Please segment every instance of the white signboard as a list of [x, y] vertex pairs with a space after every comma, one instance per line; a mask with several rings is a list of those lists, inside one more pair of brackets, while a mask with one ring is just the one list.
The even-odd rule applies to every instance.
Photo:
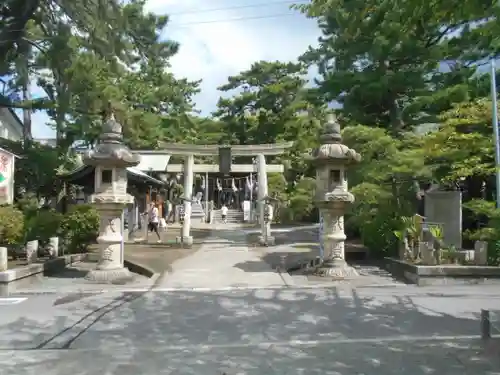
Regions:
[[4, 150], [0, 148], [0, 204], [12, 204], [14, 196], [14, 165], [15, 155]]
[[319, 251], [320, 259], [323, 259], [324, 255], [323, 233], [324, 229], [324, 224], [323, 217], [320, 213], [319, 228]]

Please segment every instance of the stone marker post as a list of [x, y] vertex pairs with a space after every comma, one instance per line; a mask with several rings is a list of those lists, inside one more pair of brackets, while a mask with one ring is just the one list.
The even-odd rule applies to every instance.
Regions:
[[82, 159], [84, 163], [95, 167], [94, 193], [91, 197], [91, 202], [100, 214], [100, 225], [98, 241], [100, 248], [99, 260], [96, 269], [89, 271], [86, 278], [91, 281], [105, 283], [117, 281], [126, 281], [132, 277], [128, 269], [124, 267], [123, 240], [122, 225], [121, 221], [124, 207], [133, 202], [133, 197], [127, 193], [127, 167], [135, 166], [139, 164], [140, 159], [139, 155], [132, 152], [123, 142], [122, 128], [112, 114], [104, 125], [98, 144], [95, 149], [87, 151]]
[[258, 197], [259, 217], [261, 229], [261, 234], [258, 239], [260, 245], [264, 246], [273, 245], [275, 244], [275, 238], [271, 234], [271, 224], [272, 220], [266, 219], [266, 207], [269, 203], [267, 199], [268, 197], [268, 187], [265, 156], [266, 155], [262, 154], [257, 155], [258, 191]]
[[8, 268], [8, 248], [6, 247], [0, 247], [0, 272], [3, 272], [7, 270]]
[[177, 243], [181, 243], [187, 246], [191, 246], [193, 243], [193, 238], [190, 231], [191, 229], [191, 217], [192, 209], [193, 191], [194, 175], [193, 171], [194, 167], [194, 154], [185, 155], [184, 166], [184, 219], [181, 230], [181, 236], [177, 237], [176, 240]]
[[340, 125], [332, 114], [328, 119], [320, 136], [320, 146], [312, 152], [313, 161], [316, 167], [316, 193], [315, 204], [318, 208], [323, 219], [323, 235], [324, 257], [323, 263], [316, 268], [315, 273], [319, 275], [337, 278], [344, 278], [358, 275], [356, 270], [348, 265], [345, 260], [344, 242], [346, 238], [344, 231], [344, 213], [347, 205], [354, 202], [354, 197], [348, 190], [346, 171], [348, 164], [361, 161], [361, 156], [353, 150], [341, 143]]

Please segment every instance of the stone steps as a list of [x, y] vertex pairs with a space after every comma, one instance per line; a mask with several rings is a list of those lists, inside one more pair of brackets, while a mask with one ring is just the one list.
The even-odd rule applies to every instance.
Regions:
[[[229, 209], [228, 212], [226, 220], [227, 223], [236, 224], [245, 222], [244, 221], [244, 213], [241, 211], [234, 209]], [[222, 223], [222, 215], [221, 210], [214, 210], [213, 213], [213, 219], [214, 223]]]

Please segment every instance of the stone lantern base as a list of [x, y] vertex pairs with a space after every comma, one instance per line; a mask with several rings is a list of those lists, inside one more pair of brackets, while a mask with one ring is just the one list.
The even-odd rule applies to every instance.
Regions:
[[330, 277], [336, 279], [343, 279], [355, 277], [359, 276], [358, 272], [352, 267], [347, 264], [345, 260], [341, 259], [334, 259], [330, 260], [327, 260], [315, 269], [314, 274], [318, 276], [325, 277]]
[[176, 238], [176, 243], [182, 245], [186, 245], [184, 246], [190, 247], [192, 246], [194, 241], [193, 236], [188, 236], [182, 237], [184, 236], [179, 236], [177, 237]]
[[[111, 284], [123, 284], [133, 280], [134, 276], [128, 269], [124, 267], [123, 258], [122, 213], [125, 205], [128, 201], [128, 196], [122, 197], [112, 197], [109, 202], [98, 201], [93, 203], [100, 216], [100, 233], [97, 239], [99, 246], [98, 262], [96, 268], [88, 272], [84, 279], [94, 283]], [[119, 198], [123, 198], [121, 202]]]
[[134, 278], [133, 274], [126, 268], [122, 268], [112, 269], [96, 269], [89, 271], [85, 277], [85, 279], [89, 281], [94, 283], [105, 284], [122, 284], [127, 283], [133, 280]]
[[258, 242], [260, 246], [271, 246], [275, 245], [275, 237], [273, 236], [259, 236], [258, 238]]

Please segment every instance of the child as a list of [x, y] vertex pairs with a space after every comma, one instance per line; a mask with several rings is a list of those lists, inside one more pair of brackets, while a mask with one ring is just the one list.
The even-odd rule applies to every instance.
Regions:
[[227, 219], [228, 209], [225, 204], [224, 204], [221, 209], [222, 219], [223, 224], [225, 224], [227, 223]]

